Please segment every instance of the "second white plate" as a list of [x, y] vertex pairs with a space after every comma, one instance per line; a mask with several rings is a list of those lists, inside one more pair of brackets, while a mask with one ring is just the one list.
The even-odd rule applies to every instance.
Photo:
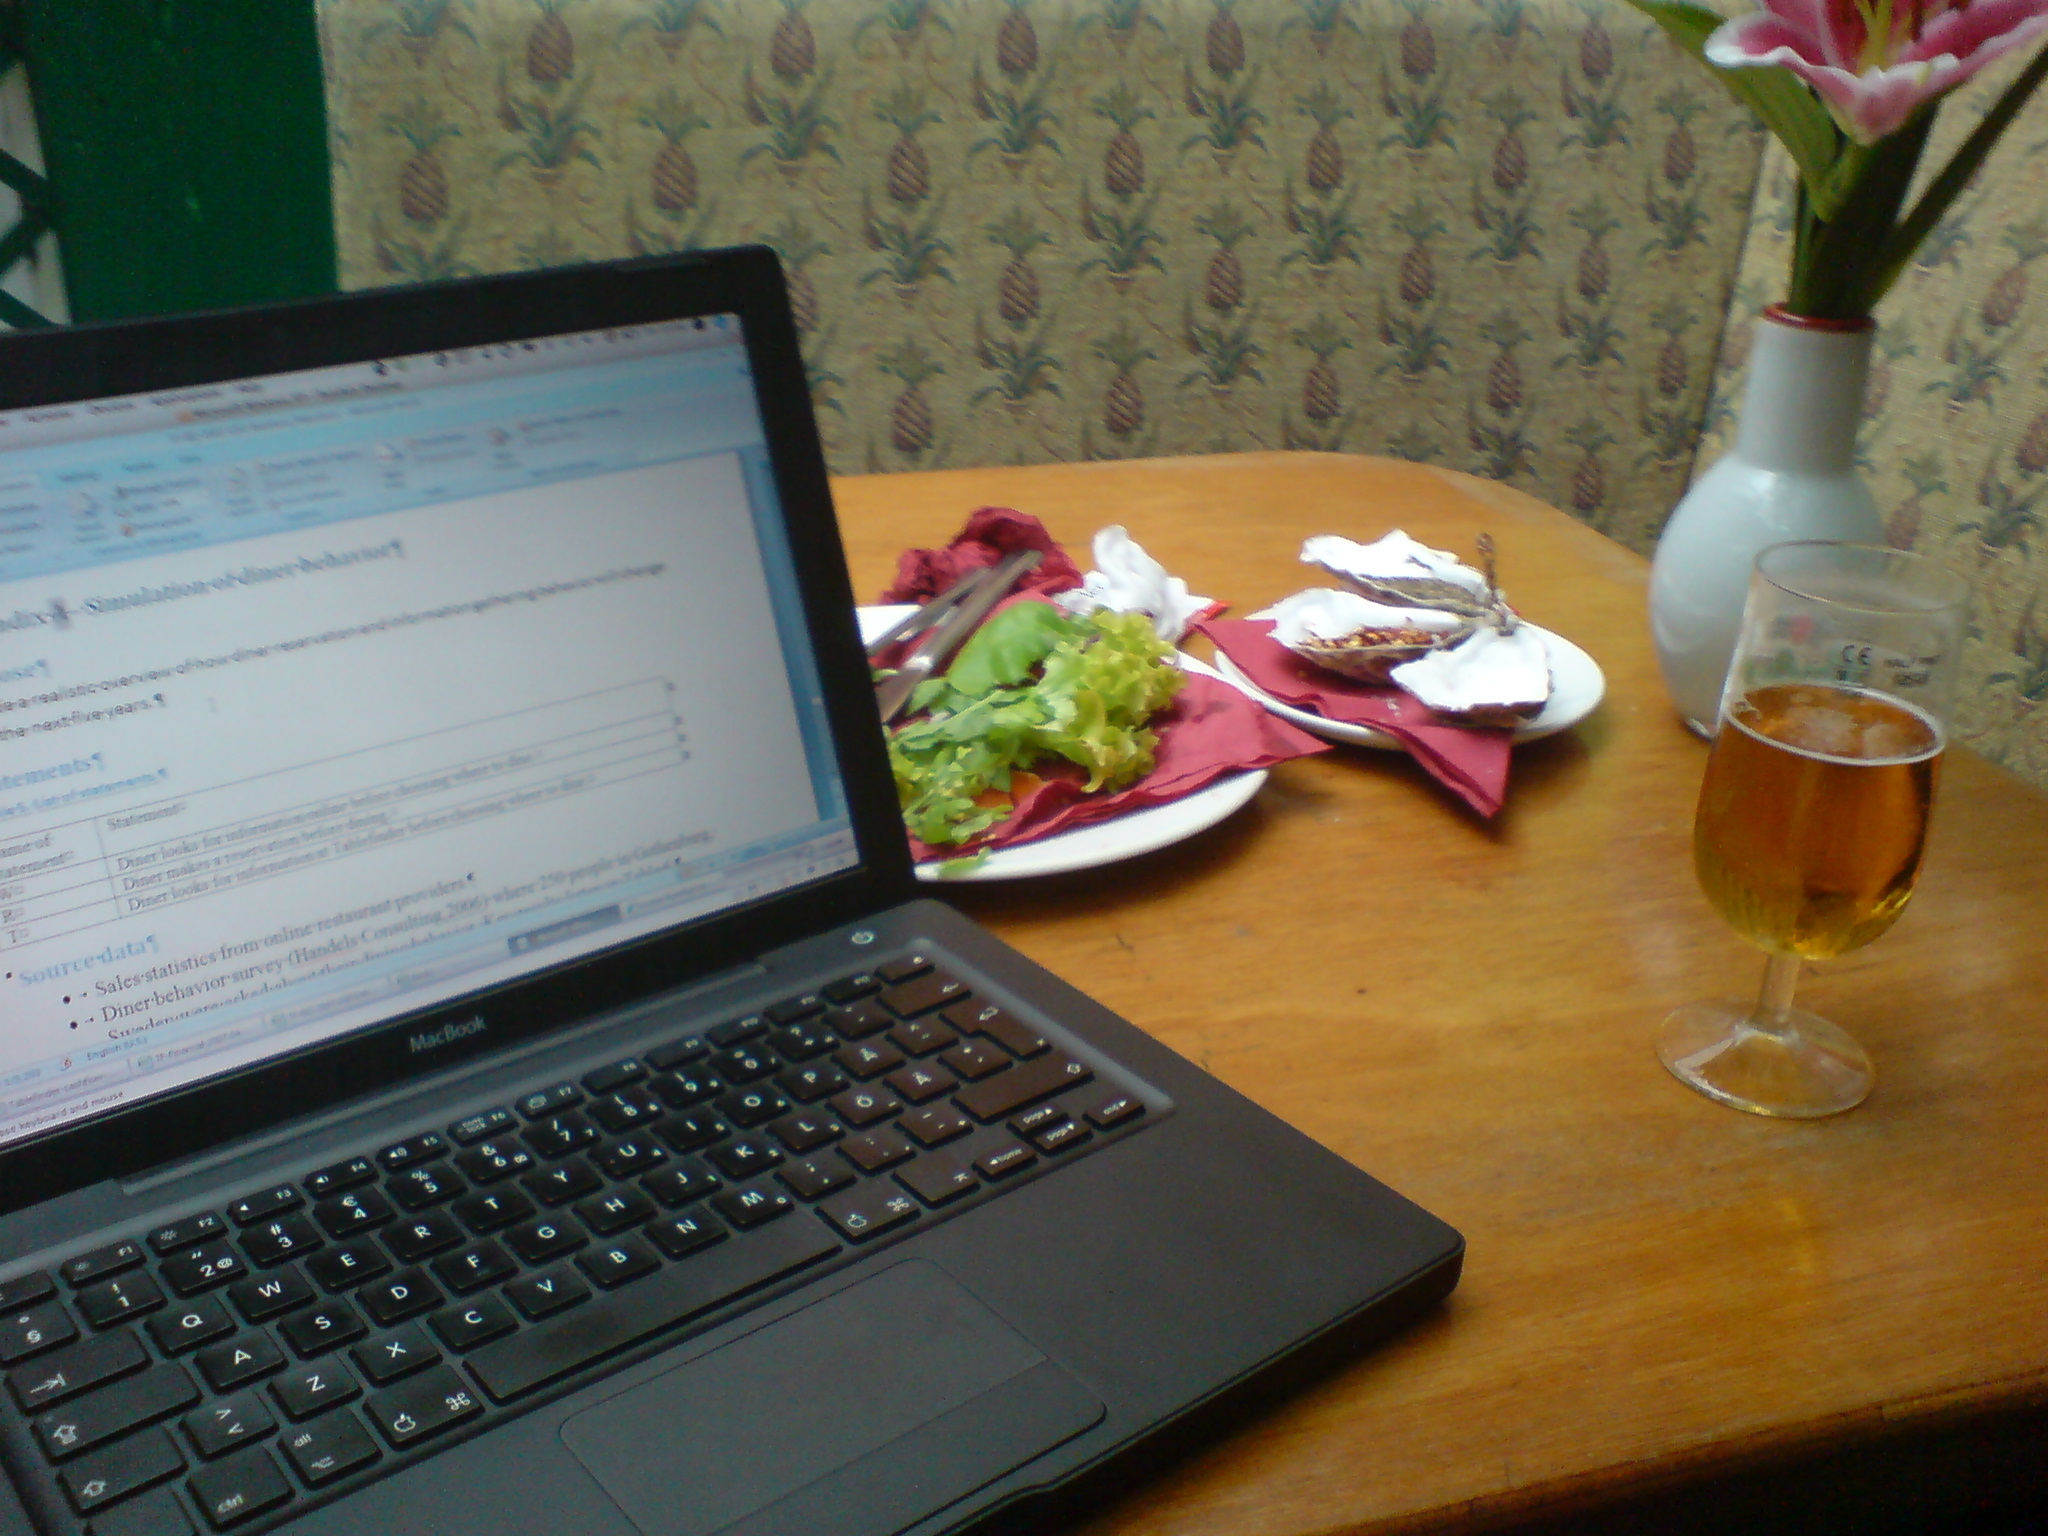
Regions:
[[[1573, 642], [1530, 623], [1544, 644], [1553, 679], [1552, 695], [1540, 714], [1514, 731], [1513, 742], [1520, 743], [1539, 739], [1566, 729], [1588, 717], [1604, 698], [1604, 674], [1591, 656]], [[1400, 741], [1371, 726], [1331, 720], [1283, 702], [1260, 688], [1220, 650], [1215, 661], [1220, 674], [1285, 720], [1326, 739], [1383, 749], [1402, 750]]]

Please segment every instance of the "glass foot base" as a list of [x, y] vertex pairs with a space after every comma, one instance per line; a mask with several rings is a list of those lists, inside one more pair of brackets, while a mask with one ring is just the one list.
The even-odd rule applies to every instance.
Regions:
[[1845, 1031], [1809, 1011], [1793, 1008], [1785, 1034], [1765, 1032], [1752, 1026], [1753, 1004], [1731, 1001], [1688, 1004], [1665, 1018], [1657, 1036], [1657, 1056], [1675, 1076], [1704, 1095], [1735, 1108], [1764, 1115], [1793, 1118], [1815, 1118], [1846, 1111], [1864, 1100], [1874, 1083], [1874, 1071], [1866, 1053]]

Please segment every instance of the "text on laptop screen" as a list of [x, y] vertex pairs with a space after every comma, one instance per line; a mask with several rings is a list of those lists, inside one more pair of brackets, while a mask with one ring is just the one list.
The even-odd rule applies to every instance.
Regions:
[[0, 1143], [334, 1037], [812, 880], [856, 861], [738, 323], [725, 316], [423, 356], [0, 415]]

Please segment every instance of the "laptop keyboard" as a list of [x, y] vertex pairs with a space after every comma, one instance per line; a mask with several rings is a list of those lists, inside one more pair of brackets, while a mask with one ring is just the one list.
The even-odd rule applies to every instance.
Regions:
[[1014, 1188], [1073, 1153], [1142, 1124], [1149, 1098], [1096, 1052], [1063, 1048], [923, 954], [907, 954], [767, 1008], [355, 1156], [0, 1284], [0, 1344], [16, 1470], [43, 1480], [69, 1518], [51, 1529], [101, 1536], [186, 1536], [284, 1518], [523, 1405], [548, 1385], [783, 1279]]

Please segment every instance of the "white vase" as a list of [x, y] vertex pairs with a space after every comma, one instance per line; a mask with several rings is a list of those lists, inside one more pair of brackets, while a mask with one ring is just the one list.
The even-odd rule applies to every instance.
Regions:
[[1713, 732], [1755, 556], [1771, 544], [1797, 540], [1844, 540], [1883, 544], [1883, 526], [1874, 498], [1853, 464], [1874, 329], [1872, 321], [1813, 321], [1770, 307], [1758, 319], [1735, 447], [1697, 480], [1676, 508], [1661, 533], [1651, 575], [1650, 612], [1655, 643], [1667, 690], [1689, 726], [1703, 736]]

